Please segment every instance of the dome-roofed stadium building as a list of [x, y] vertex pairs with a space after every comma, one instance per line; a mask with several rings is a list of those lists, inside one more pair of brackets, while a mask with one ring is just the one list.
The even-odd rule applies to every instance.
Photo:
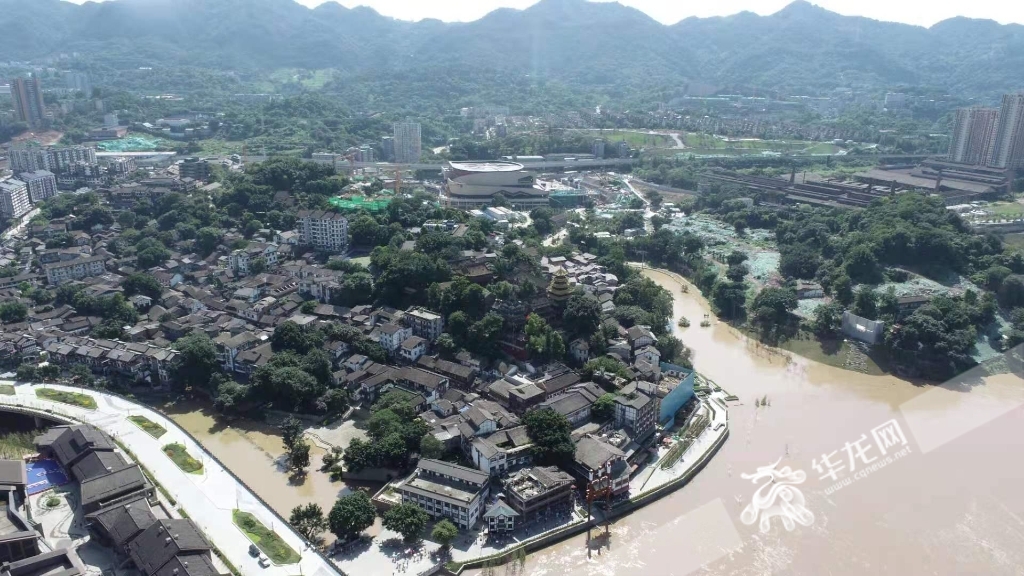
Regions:
[[517, 209], [527, 209], [548, 205], [548, 191], [536, 185], [534, 175], [524, 169], [523, 165], [515, 162], [499, 161], [451, 161], [443, 167], [444, 185], [444, 196], [442, 201], [446, 206], [462, 209], [473, 209], [492, 204], [493, 197], [500, 193]]

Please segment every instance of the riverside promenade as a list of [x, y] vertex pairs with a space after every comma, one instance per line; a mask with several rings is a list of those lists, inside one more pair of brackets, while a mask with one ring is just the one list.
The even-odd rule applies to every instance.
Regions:
[[[49, 414], [63, 419], [96, 426], [120, 442], [166, 491], [176, 501], [175, 505], [197, 524], [210, 541], [243, 576], [337, 576], [341, 572], [331, 563], [307, 546], [302, 537], [204, 449], [170, 419], [153, 410], [120, 397], [95, 390], [54, 385], [20, 384], [0, 380], [0, 384], [15, 384], [15, 395], [0, 395], [0, 410], [7, 406], [35, 412], [44, 418]], [[248, 552], [250, 541], [231, 519], [235, 509], [251, 513], [279, 536], [301, 556], [299, 562], [285, 565], [272, 565], [264, 569]], [[90, 395], [96, 402], [96, 409], [90, 409], [39, 398], [35, 391], [41, 387]], [[202, 472], [197, 474], [186, 473], [164, 454], [162, 447], [171, 443], [182, 443], [189, 454], [202, 461]], [[142, 416], [167, 430], [158, 440], [127, 419], [131, 416]]]

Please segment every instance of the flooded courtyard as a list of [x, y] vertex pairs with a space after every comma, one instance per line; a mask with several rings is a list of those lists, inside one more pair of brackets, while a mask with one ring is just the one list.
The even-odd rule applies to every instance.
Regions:
[[328, 474], [319, 471], [322, 457], [328, 451], [315, 442], [311, 442], [311, 464], [306, 475], [297, 477], [284, 467], [285, 448], [277, 429], [269, 424], [246, 419], [227, 421], [218, 418], [210, 406], [199, 402], [179, 402], [161, 409], [180, 426], [190, 433], [283, 517], [287, 518], [294, 507], [312, 502], [319, 504], [325, 512], [329, 511], [337, 499], [359, 486], [374, 488], [366, 484], [350, 484], [343, 481], [331, 481]]

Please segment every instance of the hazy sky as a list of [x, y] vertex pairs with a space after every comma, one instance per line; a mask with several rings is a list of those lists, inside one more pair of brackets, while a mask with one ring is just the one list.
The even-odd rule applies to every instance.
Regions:
[[[957, 16], [991, 19], [1003, 23], [1024, 23], [1024, 1], [1020, 0], [813, 0], [814, 4], [845, 15], [858, 15], [876, 19], [928, 26], [945, 19]], [[419, 20], [425, 18], [436, 18], [446, 21], [468, 21], [478, 19], [493, 9], [501, 7], [526, 8], [538, 0], [340, 0], [341, 4], [351, 7], [358, 5], [370, 6], [382, 14], [407, 20]], [[733, 14], [745, 10], [764, 15], [774, 13], [788, 4], [790, 0], [635, 0], [618, 0], [622, 4], [634, 7], [669, 25], [689, 16], [705, 17]], [[307, 6], [315, 6], [329, 0], [295, 0]], [[80, 4], [85, 0], [70, 0]]]

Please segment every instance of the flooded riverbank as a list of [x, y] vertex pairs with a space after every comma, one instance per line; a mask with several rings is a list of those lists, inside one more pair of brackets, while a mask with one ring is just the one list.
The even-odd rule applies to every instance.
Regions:
[[[315, 502], [328, 512], [339, 496], [347, 494], [359, 485], [342, 482], [332, 482], [327, 474], [318, 470], [326, 450], [313, 444], [310, 451], [311, 463], [306, 476], [295, 478], [283, 465], [285, 449], [278, 430], [269, 424], [243, 419], [228, 421], [219, 418], [209, 405], [196, 401], [182, 401], [160, 407], [164, 413], [198, 440], [282, 516], [287, 518], [295, 506]], [[372, 490], [374, 486], [362, 485]]]
[[[675, 493], [614, 523], [608, 548], [594, 548], [589, 559], [584, 537], [574, 538], [531, 556], [526, 569], [530, 575], [655, 574], [759, 575], [763, 574], [856, 575], [867, 573], [912, 575], [951, 574], [1020, 574], [1024, 563], [1024, 497], [1018, 488], [1024, 474], [1019, 455], [1024, 435], [1023, 380], [1011, 374], [989, 377], [957, 389], [918, 385], [890, 376], [870, 376], [820, 364], [757, 344], [711, 315], [711, 327], [698, 326], [710, 307], [693, 286], [684, 294], [678, 277], [649, 269], [645, 273], [675, 296], [673, 329], [694, 352], [695, 369], [741, 399], [728, 409], [732, 433], [729, 441], [693, 482]], [[766, 533], [740, 519], [759, 486], [742, 477], [774, 462], [805, 474], [806, 480], [796, 485], [814, 519], [809, 525], [795, 524], [789, 532], [777, 516]], [[977, 427], [936, 444], [921, 432], [931, 425], [937, 430], [950, 429], [970, 414], [981, 414]], [[886, 422], [895, 421], [905, 441], [884, 455], [875, 440], [886, 437]], [[987, 418], [976, 409], [992, 405], [1017, 407], [1002, 416]], [[690, 328], [677, 328], [676, 321], [681, 314], [691, 320]], [[766, 398], [768, 406], [755, 406], [755, 398]]]

